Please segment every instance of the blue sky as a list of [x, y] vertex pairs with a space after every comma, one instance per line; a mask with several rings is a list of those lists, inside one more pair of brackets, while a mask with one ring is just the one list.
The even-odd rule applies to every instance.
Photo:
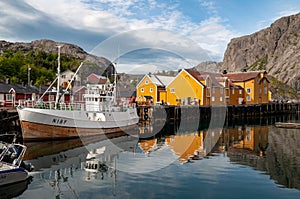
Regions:
[[[118, 35], [118, 42], [111, 40], [109, 45], [116, 45], [120, 50], [120, 40], [128, 41], [126, 45], [132, 46], [134, 42], [136, 49], [150, 47], [155, 47], [154, 43], [158, 44], [159, 49], [169, 45], [167, 52], [177, 48], [176, 53], [193, 65], [201, 61], [221, 61], [227, 45], [232, 38], [250, 34], [267, 27], [279, 17], [286, 16], [300, 12], [300, 1], [294, 0], [191, 0], [74, 0], [18, 0], [14, 1], [8, 0], [1, 0], [0, 5], [0, 40], [27, 42], [39, 39], [46, 39], [77, 44], [88, 52], [96, 52], [95, 47], [113, 36]], [[197, 58], [198, 49], [192, 51], [187, 45], [183, 46], [180, 41], [173, 42], [180, 37], [198, 45], [201, 49], [207, 53], [206, 57]], [[169, 31], [169, 34], [160, 34], [160, 31]], [[185, 53], [183, 57], [180, 52], [189, 52], [190, 57]], [[154, 29], [158, 33], [152, 33]], [[121, 46], [122, 49], [129, 46]], [[180, 65], [177, 61], [173, 63]]]

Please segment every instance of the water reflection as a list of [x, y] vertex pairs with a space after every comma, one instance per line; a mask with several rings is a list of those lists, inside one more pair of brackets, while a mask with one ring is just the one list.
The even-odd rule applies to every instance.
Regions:
[[27, 180], [12, 184], [0, 187], [0, 198], [3, 199], [8, 199], [13, 198], [19, 196], [27, 189], [29, 184], [31, 183], [32, 179], [32, 177], [29, 177]]
[[[187, 124], [185, 130], [179, 129], [179, 124], [160, 125], [156, 127], [154, 123], [141, 124], [139, 130], [140, 140], [132, 136], [121, 134], [110, 137], [94, 138], [89, 141], [74, 140], [36, 143], [27, 143], [28, 149], [27, 161], [31, 162], [38, 170], [33, 179], [36, 181], [30, 191], [32, 198], [38, 198], [38, 190], [42, 190], [57, 198], [97, 198], [99, 191], [106, 196], [114, 195], [123, 190], [123, 186], [128, 187], [128, 183], [139, 182], [140, 178], [160, 179], [157, 183], [165, 183], [156, 172], [135, 175], [131, 173], [124, 174], [124, 161], [131, 170], [138, 170], [142, 167], [153, 167], [168, 159], [170, 163], [168, 169], [160, 169], [169, 173], [165, 176], [172, 176], [177, 172], [183, 172], [192, 182], [194, 178], [201, 178], [201, 183], [205, 183], [205, 179], [209, 179], [209, 174], [201, 171], [201, 176], [195, 167], [202, 168], [202, 164], [217, 158], [221, 154], [235, 170], [235, 165], [242, 165], [262, 171], [278, 184], [283, 187], [300, 189], [300, 152], [299, 148], [300, 138], [299, 130], [293, 129], [278, 129], [271, 124], [269, 119], [259, 121], [259, 125], [253, 123], [249, 124], [229, 125], [225, 128], [207, 129], [207, 125], [203, 125], [203, 128], [197, 129]], [[243, 183], [243, 175], [241, 172], [241, 179], [240, 183]], [[174, 171], [173, 165], [179, 165]]]

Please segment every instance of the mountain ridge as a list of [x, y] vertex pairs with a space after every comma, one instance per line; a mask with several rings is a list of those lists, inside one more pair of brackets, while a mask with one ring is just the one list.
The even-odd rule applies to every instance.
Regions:
[[221, 70], [234, 71], [240, 71], [244, 69], [249, 70], [266, 70], [268, 74], [288, 85], [292, 88], [300, 91], [300, 12], [299, 14], [283, 17], [277, 20], [268, 27], [252, 34], [236, 38], [234, 38], [230, 41], [224, 54]]

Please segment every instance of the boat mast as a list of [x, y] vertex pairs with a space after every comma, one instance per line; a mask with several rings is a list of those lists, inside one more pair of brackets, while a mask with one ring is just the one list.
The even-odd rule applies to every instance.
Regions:
[[57, 46], [58, 48], [58, 56], [57, 61], [58, 59], [57, 75], [57, 91], [56, 96], [55, 109], [58, 109], [59, 98], [60, 86], [60, 50], [61, 46]]
[[117, 92], [116, 88], [117, 90], [117, 74], [116, 70], [117, 64], [116, 62], [114, 69], [114, 96], [113, 101], [115, 105], [116, 102], [116, 98]]

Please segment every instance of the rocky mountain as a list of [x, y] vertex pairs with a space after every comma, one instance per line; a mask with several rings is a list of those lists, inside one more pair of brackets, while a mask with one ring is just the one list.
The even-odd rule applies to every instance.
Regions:
[[76, 58], [82, 61], [87, 61], [93, 63], [95, 63], [102, 68], [103, 68], [103, 71], [113, 71], [113, 67], [112, 62], [103, 57], [98, 57], [94, 55], [89, 54], [86, 52], [80, 47], [76, 45], [61, 42], [57, 42], [50, 40], [36, 40], [29, 43], [21, 42], [17, 42], [15, 43], [2, 40], [1, 42], [0, 40], [0, 56], [3, 52], [7, 51], [11, 51], [15, 52], [22, 51], [26, 52], [37, 51], [43, 51], [47, 53], [57, 53], [58, 49], [57, 50], [57, 46], [61, 46], [61, 54], [67, 56], [71, 58]]
[[266, 70], [268, 74], [274, 77], [280, 81], [288, 85], [292, 88], [300, 91], [300, 13], [298, 14], [281, 18], [274, 22], [271, 26], [253, 34], [233, 39], [229, 43], [225, 53], [222, 65], [222, 70], [235, 71], [241, 71], [242, 69], [253, 70]]
[[217, 72], [218, 72], [219, 68], [220, 68], [222, 67], [221, 63], [217, 62], [209, 61], [205, 61], [207, 62], [202, 62], [196, 66], [194, 67], [193, 68], [199, 71]]

